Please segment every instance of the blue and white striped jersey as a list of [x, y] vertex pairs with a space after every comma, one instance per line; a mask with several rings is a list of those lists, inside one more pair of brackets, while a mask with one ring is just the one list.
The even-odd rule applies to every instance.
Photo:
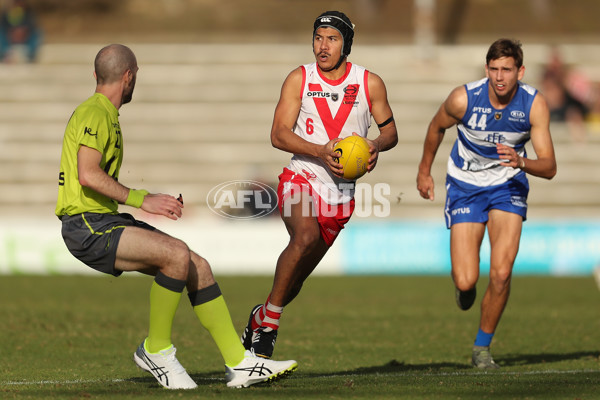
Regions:
[[481, 187], [493, 186], [504, 183], [511, 179], [520, 173], [526, 175], [520, 169], [501, 166], [499, 156], [496, 149], [496, 144], [501, 143], [514, 148], [520, 156], [526, 157], [525, 144], [530, 138], [530, 112], [533, 101], [537, 93], [536, 89], [519, 81], [517, 92], [508, 106], [503, 109], [495, 109], [490, 102], [488, 93], [489, 89], [488, 78], [465, 84], [468, 97], [468, 104], [466, 112], [457, 126], [458, 136], [450, 155], [448, 162], [448, 175], [462, 182]]

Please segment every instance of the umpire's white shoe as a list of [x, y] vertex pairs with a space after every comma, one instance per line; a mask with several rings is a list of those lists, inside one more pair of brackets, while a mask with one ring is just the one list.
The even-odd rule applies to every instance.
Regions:
[[244, 359], [237, 365], [233, 367], [226, 366], [226, 376], [227, 386], [236, 388], [247, 387], [257, 383], [274, 381], [289, 375], [299, 366], [295, 360], [277, 361], [257, 357], [250, 351], [246, 351]]
[[134, 355], [134, 362], [142, 369], [151, 373], [164, 388], [171, 389], [193, 389], [198, 386], [191, 378], [175, 356], [176, 352], [176, 348], [172, 345], [168, 348], [157, 353], [149, 353], [145, 350], [144, 341], [137, 349]]

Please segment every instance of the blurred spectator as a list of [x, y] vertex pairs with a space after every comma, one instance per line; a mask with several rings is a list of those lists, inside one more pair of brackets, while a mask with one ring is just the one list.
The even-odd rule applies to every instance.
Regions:
[[594, 88], [590, 81], [585, 75], [578, 71], [565, 65], [558, 49], [554, 48], [551, 53], [549, 61], [543, 73], [541, 87], [543, 93], [546, 98], [550, 111], [551, 121], [566, 122], [570, 134], [575, 141], [584, 141], [586, 136], [586, 118], [592, 106], [594, 95]]
[[28, 5], [26, 0], [6, 0], [0, 16], [0, 61], [6, 61], [10, 59], [11, 53], [15, 45], [20, 45], [25, 47], [25, 57], [28, 62], [32, 62], [36, 61], [39, 46], [41, 42], [41, 32], [37, 24], [33, 9]]
[[590, 97], [590, 109], [586, 119], [587, 125], [587, 129], [588, 133], [596, 135], [600, 135], [600, 82], [594, 82], [592, 86], [592, 93]]

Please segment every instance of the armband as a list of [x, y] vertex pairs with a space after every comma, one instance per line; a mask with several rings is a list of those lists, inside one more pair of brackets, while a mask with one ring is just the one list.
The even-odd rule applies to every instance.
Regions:
[[393, 115], [386, 120], [380, 124], [377, 124], [378, 128], [381, 128], [385, 126], [394, 121]]
[[142, 190], [130, 189], [128, 196], [125, 202], [126, 205], [131, 206], [136, 208], [140, 208], [141, 207], [144, 200], [145, 196], [149, 194], [149, 192], [145, 190]]

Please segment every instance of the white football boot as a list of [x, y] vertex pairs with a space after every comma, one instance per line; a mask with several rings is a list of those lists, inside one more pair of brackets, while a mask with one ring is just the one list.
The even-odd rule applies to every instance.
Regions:
[[232, 367], [226, 366], [226, 376], [227, 386], [237, 388], [248, 387], [254, 384], [265, 382], [272, 382], [289, 375], [299, 366], [295, 360], [277, 361], [257, 357], [250, 351], [246, 351], [244, 359], [237, 365]]
[[179, 362], [176, 357], [176, 348], [172, 345], [168, 348], [157, 353], [148, 353], [145, 349], [144, 342], [137, 348], [133, 358], [138, 367], [146, 371], [151, 373], [162, 386], [168, 389], [193, 389], [198, 386], [187, 373], [185, 369]]

